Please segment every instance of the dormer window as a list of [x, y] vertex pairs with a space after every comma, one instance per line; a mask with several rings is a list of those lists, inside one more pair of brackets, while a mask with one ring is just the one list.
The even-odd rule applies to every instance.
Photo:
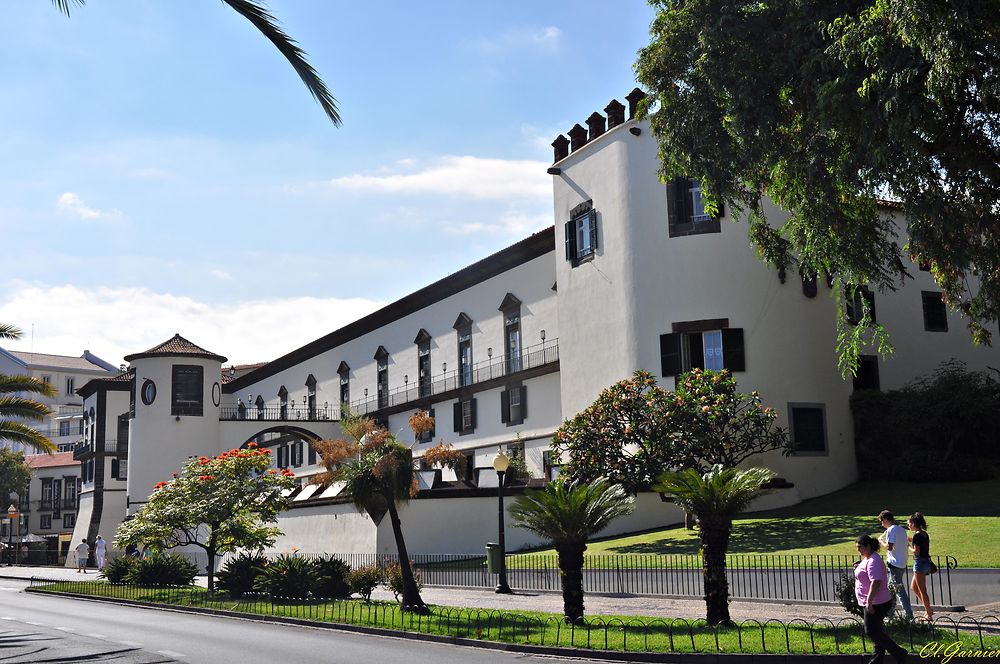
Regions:
[[307, 379], [306, 383], [307, 393], [307, 397], [308, 419], [312, 420], [316, 420], [316, 390], [317, 382], [314, 376], [310, 374]]

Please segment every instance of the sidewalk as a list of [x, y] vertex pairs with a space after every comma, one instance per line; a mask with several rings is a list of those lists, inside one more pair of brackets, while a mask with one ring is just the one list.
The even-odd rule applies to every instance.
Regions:
[[[520, 591], [509, 595], [495, 593], [489, 590], [466, 588], [426, 587], [420, 593], [428, 604], [514, 611], [523, 610], [556, 613], [562, 612], [562, 596], [557, 592]], [[699, 598], [682, 599], [652, 596], [586, 594], [585, 599], [586, 612], [591, 615], [608, 615], [691, 618], [703, 617], [705, 609], [704, 601]], [[848, 616], [839, 606], [796, 603], [734, 601], [730, 604], [731, 616], [737, 620], [754, 619], [760, 621], [775, 618], [786, 621], [796, 617], [811, 622], [823, 618], [837, 621]], [[98, 580], [98, 571], [90, 568], [85, 576], [72, 568], [13, 566], [0, 566], [0, 578], [28, 579], [33, 576], [45, 579], [71, 581]], [[961, 616], [996, 615], [1000, 609], [1000, 603], [973, 607], [966, 613], [953, 613], [937, 612], [939, 616], [951, 616], [957, 621]], [[372, 595], [373, 599], [392, 601], [394, 597], [388, 589], [379, 588]], [[203, 587], [206, 583], [205, 577], [199, 576], [196, 582]]]

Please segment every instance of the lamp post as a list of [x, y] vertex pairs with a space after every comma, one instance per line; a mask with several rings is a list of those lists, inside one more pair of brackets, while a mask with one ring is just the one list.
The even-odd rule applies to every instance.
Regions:
[[13, 537], [15, 520], [18, 520], [19, 514], [17, 509], [13, 503], [8, 508], [7, 513], [7, 517], [9, 521], [8, 536], [8, 566], [13, 565], [14, 557]]
[[500, 560], [498, 580], [494, 593], [501, 594], [511, 594], [513, 590], [508, 586], [505, 554], [506, 556], [504, 526], [505, 516], [503, 502], [503, 493], [505, 474], [509, 467], [510, 460], [499, 447], [497, 454], [494, 458], [492, 464], [498, 475], [499, 522], [498, 540], [500, 552]]

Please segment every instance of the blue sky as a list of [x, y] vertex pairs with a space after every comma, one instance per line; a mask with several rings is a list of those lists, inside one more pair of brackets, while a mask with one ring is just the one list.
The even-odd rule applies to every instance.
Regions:
[[647, 40], [652, 11], [644, 2], [477, 2], [375, 3], [287, 0], [268, 3], [287, 31], [300, 42], [338, 100], [345, 125], [333, 128], [281, 55], [244, 19], [220, 3], [185, 0], [95, 0], [66, 18], [46, 1], [5, 3], [6, 35], [0, 43], [0, 163], [0, 318], [35, 334], [6, 347], [69, 354], [88, 349], [112, 362], [178, 333], [239, 363], [269, 360], [552, 223], [550, 141], [635, 86], [632, 66], [637, 51]]

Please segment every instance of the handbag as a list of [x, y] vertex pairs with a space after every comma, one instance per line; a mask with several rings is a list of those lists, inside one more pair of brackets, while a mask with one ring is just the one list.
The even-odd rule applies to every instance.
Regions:
[[933, 561], [930, 561], [930, 568], [928, 572], [928, 575], [932, 575], [936, 573], [938, 571], [938, 567], [936, 565]]

